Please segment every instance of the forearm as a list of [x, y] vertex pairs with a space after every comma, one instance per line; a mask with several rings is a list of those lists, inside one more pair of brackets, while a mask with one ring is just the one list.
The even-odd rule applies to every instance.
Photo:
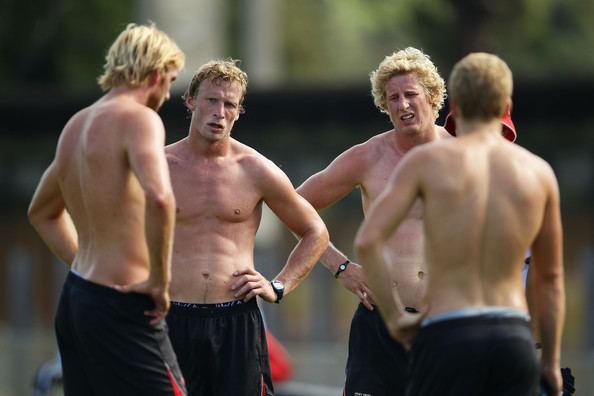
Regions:
[[167, 288], [171, 277], [171, 258], [173, 242], [173, 235], [175, 220], [175, 205], [173, 197], [167, 196], [161, 200], [147, 201], [146, 216], [145, 222], [146, 226], [146, 234], [150, 263], [150, 278], [152, 282]]
[[329, 242], [328, 247], [324, 251], [320, 259], [324, 266], [333, 274], [335, 274], [339, 266], [349, 258], [343, 253], [331, 242]]
[[373, 298], [386, 322], [398, 319], [404, 310], [404, 307], [397, 293], [393, 290], [390, 271], [388, 265], [383, 257], [383, 252], [380, 244], [375, 245], [361, 246], [357, 248], [357, 252], [358, 258], [363, 267], [366, 282], [373, 294]]
[[541, 361], [543, 366], [555, 367], [559, 365], [560, 359], [560, 348], [565, 312], [565, 294], [562, 274], [547, 280], [537, 291], [537, 295], [539, 296], [537, 305], [542, 351]]
[[298, 242], [288, 258], [286, 264], [280, 272], [275, 278], [281, 280], [285, 287], [285, 296], [297, 287], [307, 276], [313, 268], [316, 263], [321, 257], [328, 245], [328, 234], [325, 227], [319, 229], [313, 230], [305, 234]]
[[64, 210], [60, 216], [53, 218], [39, 219], [31, 218], [31, 223], [52, 253], [67, 265], [71, 266], [73, 262], [78, 249], [78, 236], [72, 220], [67, 212]]

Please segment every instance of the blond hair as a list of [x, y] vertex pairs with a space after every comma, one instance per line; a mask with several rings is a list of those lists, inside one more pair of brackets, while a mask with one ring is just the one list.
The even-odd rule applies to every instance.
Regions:
[[239, 103], [239, 107], [240, 113], [244, 113], [243, 102], [247, 93], [248, 75], [238, 67], [239, 60], [229, 58], [225, 59], [212, 60], [206, 63], [199, 68], [194, 75], [186, 91], [183, 96], [184, 99], [190, 97], [195, 97], [199, 89], [201, 83], [206, 80], [210, 80], [217, 83], [225, 82], [229, 83], [236, 82], [241, 86], [242, 94]]
[[104, 91], [125, 84], [131, 87], [139, 86], [144, 82], [151, 72], [156, 71], [165, 72], [172, 68], [180, 70], [184, 67], [185, 57], [183, 53], [175, 43], [168, 35], [156, 28], [155, 24], [145, 25], [138, 25], [131, 23], [121, 32], [111, 46], [105, 58], [104, 72], [98, 79], [98, 83]]
[[461, 117], [468, 119], [488, 120], [494, 118], [498, 118], [503, 115], [507, 102], [511, 97], [513, 89], [513, 79], [511, 70], [503, 60], [495, 55], [484, 53], [472, 53], [460, 60], [453, 68], [448, 81], [451, 96], [455, 101]]
[[390, 55], [385, 57], [379, 65], [378, 69], [371, 72], [370, 77], [372, 88], [371, 92], [376, 106], [380, 111], [388, 114], [386, 93], [385, 89], [388, 82], [394, 76], [412, 73], [416, 75], [419, 83], [425, 91], [433, 110], [434, 120], [439, 116], [439, 110], [443, 107], [446, 95], [445, 88], [445, 83], [443, 79], [439, 74], [436, 66], [431, 62], [430, 57], [418, 49], [411, 47], [407, 47], [406, 49], [397, 51]]

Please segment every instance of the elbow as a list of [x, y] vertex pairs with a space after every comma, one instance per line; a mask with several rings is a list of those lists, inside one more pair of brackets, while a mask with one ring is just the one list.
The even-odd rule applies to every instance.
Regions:
[[359, 233], [356, 237], [354, 243], [354, 249], [357, 256], [361, 259], [368, 257], [376, 250], [380, 244], [379, 239], [368, 233], [368, 234]]
[[27, 213], [28, 220], [31, 225], [36, 229], [38, 229], [40, 224], [42, 223], [42, 217], [40, 212], [36, 206], [32, 203], [29, 207]]
[[312, 235], [315, 235], [315, 238], [318, 242], [320, 246], [324, 250], [328, 247], [329, 241], [330, 239], [328, 230], [323, 221], [320, 220], [313, 228], [312, 231]]
[[147, 198], [147, 204], [149, 203], [160, 210], [167, 212], [174, 211], [175, 207], [175, 198], [171, 190], [164, 190], [162, 191], [155, 191], [147, 193], [146, 200]]

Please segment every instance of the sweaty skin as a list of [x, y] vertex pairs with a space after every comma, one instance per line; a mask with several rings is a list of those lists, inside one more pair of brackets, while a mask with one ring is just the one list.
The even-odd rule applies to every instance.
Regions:
[[156, 302], [156, 308], [150, 315], [155, 317], [154, 324], [163, 318], [169, 306], [167, 289], [174, 217], [174, 199], [163, 149], [165, 132], [161, 119], [156, 112], [169, 97], [170, 86], [178, 71], [172, 70], [163, 74], [153, 72], [147, 83], [135, 88], [123, 87], [115, 88], [89, 107], [75, 114], [66, 125], [59, 140], [55, 159], [45, 173], [34, 195], [29, 211], [30, 220], [54, 254], [87, 280], [111, 287], [124, 287], [129, 290], [150, 294]]
[[176, 228], [172, 260], [173, 274], [170, 291], [174, 301], [210, 304], [241, 299], [248, 300], [258, 295], [269, 302], [275, 302], [276, 296], [268, 280], [255, 270], [254, 259], [255, 236], [261, 220], [263, 203], [267, 204], [280, 220], [300, 239], [277, 278], [285, 284], [285, 296], [292, 291], [307, 275], [327, 245], [328, 238], [325, 226], [315, 211], [294, 189], [288, 178], [277, 166], [253, 149], [230, 137], [231, 130], [239, 115], [239, 105], [242, 92], [238, 82], [227, 83], [205, 80], [201, 84], [195, 98], [186, 98], [186, 104], [192, 113], [189, 136], [165, 148], [177, 204]]
[[[306, 180], [297, 190], [306, 199], [318, 210], [328, 207], [340, 200], [357, 187], [360, 187], [364, 215], [367, 216], [370, 207], [384, 189], [392, 172], [408, 151], [419, 145], [443, 138], [451, 137], [444, 128], [434, 124], [433, 110], [425, 93], [414, 74], [405, 74], [392, 77], [386, 86], [387, 107], [394, 125], [393, 129], [375, 136], [366, 141], [347, 150], [339, 156], [325, 169]], [[423, 229], [422, 205], [419, 201], [413, 206], [400, 227], [387, 241], [384, 251], [389, 269], [389, 278], [392, 286], [398, 290], [406, 307], [421, 308], [427, 278], [427, 271], [423, 255], [424, 244]], [[360, 264], [352, 262], [339, 277], [344, 286], [358, 296], [368, 309], [373, 309], [371, 293], [364, 280]], [[347, 258], [331, 244], [322, 257], [322, 262], [334, 273], [338, 266]]]

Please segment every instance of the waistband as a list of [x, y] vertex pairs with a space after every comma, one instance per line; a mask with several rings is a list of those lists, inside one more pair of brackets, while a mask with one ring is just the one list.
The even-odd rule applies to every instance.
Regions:
[[509, 318], [520, 319], [529, 322], [530, 320], [530, 316], [524, 312], [514, 308], [492, 306], [494, 307], [473, 307], [465, 308], [449, 311], [424, 319], [421, 323], [421, 328], [432, 324], [450, 320], [479, 317], [486, 318]]
[[152, 299], [147, 295], [135, 292], [126, 293], [119, 291], [112, 287], [106, 286], [86, 279], [76, 272], [71, 270], [66, 277], [65, 287], [72, 287], [94, 295], [100, 298], [111, 299], [117, 299], [120, 301], [135, 301], [145, 303], [152, 302]]
[[191, 303], [185, 302], [173, 301], [171, 302], [170, 313], [175, 314], [203, 317], [219, 316], [252, 311], [260, 311], [255, 297], [246, 302], [242, 300], [234, 300], [220, 303], [208, 304]]
[[[413, 313], [419, 313], [419, 312], [416, 308], [407, 306], [403, 308], [406, 312]], [[372, 305], [374, 308], [374, 310], [379, 312], [377, 306], [378, 305], [373, 304]], [[360, 302], [359, 305], [362, 308], [367, 309], [364, 304]]]

